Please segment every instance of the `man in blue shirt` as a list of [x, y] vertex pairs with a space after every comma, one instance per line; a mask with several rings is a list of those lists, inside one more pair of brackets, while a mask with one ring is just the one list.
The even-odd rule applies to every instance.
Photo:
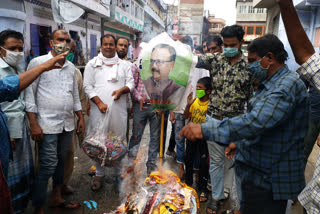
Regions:
[[304, 163], [303, 159], [304, 137], [307, 131], [308, 117], [308, 96], [306, 88], [303, 82], [295, 72], [289, 70], [285, 63], [288, 56], [281, 41], [275, 35], [267, 35], [254, 40], [248, 47], [248, 60], [250, 64], [249, 68], [254, 78], [260, 81], [256, 95], [249, 101], [247, 113], [231, 118], [226, 118], [221, 121], [207, 116], [207, 122], [201, 125], [190, 123], [180, 133], [190, 140], [204, 139], [228, 145], [231, 141], [235, 143], [237, 147], [236, 162], [236, 172], [241, 181], [241, 209], [242, 213], [285, 213], [287, 199], [296, 199], [305, 184], [304, 175]]

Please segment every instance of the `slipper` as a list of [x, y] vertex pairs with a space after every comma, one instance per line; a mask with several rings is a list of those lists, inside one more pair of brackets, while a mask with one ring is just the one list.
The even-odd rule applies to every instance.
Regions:
[[216, 200], [211, 199], [208, 204], [206, 210], [206, 214], [215, 214], [219, 213], [217, 212], [220, 206], [220, 202], [218, 201], [214, 201]]
[[199, 202], [201, 203], [203, 203], [207, 202], [208, 198], [208, 194], [205, 192], [201, 192], [199, 196]]
[[229, 192], [226, 190], [224, 190], [224, 195], [225, 199], [224, 200], [228, 199], [229, 197]]
[[207, 185], [207, 189], [210, 193], [212, 191], [212, 187], [210, 183], [208, 183]]
[[80, 203], [78, 203], [67, 201], [65, 201], [61, 203], [56, 205], [50, 206], [52, 208], [56, 208], [71, 209], [76, 209], [80, 207]]
[[174, 152], [172, 152], [168, 150], [167, 149], [166, 155], [171, 157], [175, 159], [177, 158], [177, 156], [176, 152], [172, 151]]

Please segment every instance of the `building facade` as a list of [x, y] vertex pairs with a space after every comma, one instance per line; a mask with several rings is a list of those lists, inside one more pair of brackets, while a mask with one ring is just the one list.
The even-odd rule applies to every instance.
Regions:
[[203, 18], [202, 37], [204, 38], [201, 40], [206, 40], [208, 37], [216, 35], [220, 35], [221, 31], [226, 24], [226, 22], [224, 19], [220, 18], [216, 18], [214, 14], [209, 13], [209, 11], [205, 11], [205, 15]]
[[7, 29], [10, 29], [23, 33], [25, 32], [25, 24], [26, 16], [24, 3], [23, 1], [15, 0], [11, 0], [6, 2], [6, 4], [2, 4], [0, 10], [0, 32]]
[[261, 36], [265, 34], [266, 24], [267, 14], [267, 10], [264, 8], [254, 8], [253, 4], [253, 0], [237, 0], [236, 3], [236, 12], [237, 10], [236, 19], [236, 23], [244, 28], [245, 33], [244, 37], [245, 43], [249, 43], [256, 38]]
[[167, 5], [167, 11], [166, 26], [168, 34], [173, 37], [174, 40], [180, 39], [181, 36], [179, 36], [178, 31], [179, 27], [178, 10], [178, 4]]
[[24, 2], [26, 14], [28, 18], [25, 21], [25, 51], [28, 52], [32, 49], [36, 55], [42, 55], [46, 53], [45, 49], [43, 47], [44, 44], [48, 43], [49, 35], [56, 29], [62, 28], [69, 32], [71, 36], [75, 41], [79, 35], [82, 44], [84, 57], [86, 61], [96, 56], [100, 45], [101, 29], [101, 16], [106, 16], [110, 15], [110, 10], [108, 6], [102, 5], [97, 0], [76, 0], [77, 5], [85, 10], [85, 14], [75, 21], [68, 24], [57, 24], [53, 19], [51, 0], [25, 0]]
[[179, 23], [178, 34], [183, 36], [188, 35], [193, 39], [194, 43], [194, 45], [198, 45], [201, 43], [202, 39], [203, 16], [204, 10], [204, 0], [180, 0], [180, 2], [178, 8], [178, 21]]
[[[298, 15], [303, 27], [305, 30], [316, 51], [319, 52], [320, 44], [320, 0], [293, 0], [294, 5], [297, 11]], [[291, 70], [295, 70], [298, 68], [298, 64], [295, 63], [294, 56], [290, 47], [285, 30], [283, 22], [281, 18], [279, 6], [277, 5], [275, 1], [269, 0], [254, 0], [253, 3], [254, 7], [259, 8], [268, 8], [266, 28], [266, 33], [269, 33], [277, 35], [284, 45], [286, 50], [289, 55], [288, 61], [286, 62]]]
[[210, 36], [218, 34], [220, 34], [222, 29], [225, 27], [226, 23], [224, 19], [220, 18], [216, 18], [214, 14], [209, 14], [208, 18], [209, 26], [208, 31], [208, 35]]
[[141, 37], [144, 29], [144, 10], [145, 0], [111, 0], [110, 9], [110, 17], [102, 18], [101, 31], [104, 34], [111, 34], [117, 37], [118, 36], [124, 37], [128, 39], [133, 48], [136, 47], [137, 38]]
[[144, 26], [143, 37], [144, 37], [143, 41], [148, 41], [157, 35], [165, 31], [166, 27], [167, 15], [167, 7], [162, 0], [147, 0], [145, 5], [144, 8], [145, 12], [144, 21]]

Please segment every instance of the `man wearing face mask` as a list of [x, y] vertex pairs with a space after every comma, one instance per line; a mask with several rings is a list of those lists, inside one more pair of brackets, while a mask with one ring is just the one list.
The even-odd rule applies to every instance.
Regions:
[[285, 63], [288, 56], [281, 41], [275, 35], [267, 35], [254, 40], [248, 47], [250, 64], [249, 68], [254, 78], [260, 81], [255, 97], [250, 100], [247, 113], [231, 118], [226, 118], [221, 121], [210, 117], [203, 125], [190, 124], [180, 133], [193, 140], [205, 138], [211, 141], [216, 141], [227, 145], [231, 142], [235, 142], [237, 149], [236, 159], [235, 163], [237, 176], [240, 178], [242, 195], [241, 202], [241, 213], [257, 213], [261, 214], [274, 213], [285, 214], [287, 200], [296, 198], [305, 185], [304, 170], [304, 137], [307, 131], [309, 107], [307, 90], [303, 82], [296, 73], [289, 70]]
[[[242, 53], [241, 48], [243, 42], [244, 31], [242, 27], [238, 25], [231, 25], [222, 29], [221, 34], [223, 38], [223, 53], [217, 53], [200, 56], [196, 67], [209, 70], [213, 88], [210, 97], [207, 114], [209, 118], [213, 118], [218, 120], [222, 120], [225, 118], [231, 118], [244, 113], [246, 104], [252, 95], [251, 76], [247, 68], [247, 63], [245, 57]], [[227, 159], [225, 156], [225, 146], [218, 144], [219, 142], [208, 141], [208, 147], [210, 159], [210, 173], [212, 189], [212, 199], [208, 205], [207, 210], [210, 213], [216, 213], [219, 207], [220, 201], [226, 198], [225, 193], [228, 194], [230, 192], [232, 185], [232, 180], [234, 176], [234, 170], [230, 169], [232, 165], [232, 160]], [[227, 171], [224, 173], [224, 168]]]
[[[62, 69], [54, 69], [53, 71], [43, 74], [26, 90], [25, 99], [27, 115], [29, 120], [32, 140], [35, 140], [39, 147], [39, 171], [34, 183], [32, 201], [35, 208], [35, 213], [44, 213], [43, 207], [46, 201], [46, 196], [48, 181], [51, 176], [53, 179], [53, 192], [50, 201], [50, 206], [72, 209], [79, 207], [79, 203], [68, 202], [62, 198], [61, 193], [64, 180], [64, 163], [70, 148], [73, 132], [75, 128], [74, 123], [74, 112], [78, 116], [77, 131], [81, 136], [84, 131], [84, 121], [81, 109], [74, 65], [65, 59]], [[66, 31], [61, 29], [53, 31], [50, 43], [53, 49], [48, 54], [34, 59], [30, 62], [28, 69], [32, 68], [53, 57], [59, 54], [70, 50], [70, 37]]]
[[[77, 145], [81, 145], [83, 141], [84, 136], [79, 134], [80, 133], [73, 132], [72, 141], [71, 146], [66, 159], [64, 169], [64, 184], [62, 189], [62, 193], [65, 194], [72, 194], [74, 191], [72, 187], [68, 184], [70, 183], [74, 167], [74, 158], [75, 150], [77, 147]], [[86, 113], [86, 108], [87, 101], [85, 93], [83, 87], [83, 78], [81, 73], [79, 69], [77, 67], [75, 70], [77, 85], [79, 93], [80, 100], [82, 111], [82, 113], [83, 117]], [[71, 39], [70, 51], [66, 58], [68, 61], [72, 62], [75, 56], [75, 50], [76, 46], [74, 40]], [[75, 114], [74, 120], [75, 124], [75, 126], [78, 119], [79, 118]]]
[[[24, 92], [22, 91], [17, 99], [11, 102], [1, 102], [1, 110], [6, 114], [9, 124], [10, 136], [12, 155], [12, 159], [9, 163], [9, 167], [5, 166], [4, 169], [10, 189], [13, 207], [15, 212], [18, 213], [23, 212], [28, 203], [31, 191], [31, 186], [33, 174], [33, 160], [32, 151], [30, 143], [30, 139], [27, 128], [27, 122], [25, 119], [25, 108], [23, 99], [24, 97]], [[5, 30], [0, 33], [0, 80], [11, 75], [17, 75], [22, 73], [25, 71], [19, 65], [24, 57], [23, 47], [24, 43], [23, 35], [21, 33], [11, 30]]]
[[[24, 156], [23, 154], [12, 154], [12, 149], [10, 145], [10, 134], [8, 118], [2, 110], [0, 105], [0, 174], [0, 208], [1, 212], [10, 214], [15, 211], [20, 212], [23, 207], [27, 205], [29, 191], [28, 190], [29, 186], [24, 181], [24, 177], [20, 175], [16, 175], [15, 173], [21, 173], [21, 169], [26, 165], [19, 160], [19, 155]], [[17, 99], [19, 99], [20, 93], [27, 87], [40, 75], [44, 72], [57, 68], [61, 68], [61, 64], [65, 59], [67, 53], [63, 53], [36, 67], [26, 71], [18, 75], [16, 74], [14, 66], [7, 64], [9, 66], [4, 66], [5, 64], [1, 63], [2, 67], [0, 68], [1, 72], [6, 74], [6, 76], [0, 79], [0, 101], [3, 105], [7, 102], [12, 102]], [[23, 40], [23, 34], [9, 30], [7, 30], [0, 33], [0, 44], [8, 48], [6, 52], [1, 52], [1, 56], [0, 61], [10, 55], [9, 50], [16, 52], [21, 52]], [[22, 183], [14, 191], [19, 190], [13, 194], [14, 200], [14, 211], [13, 209], [11, 204], [9, 188], [6, 179], [8, 176], [8, 169], [9, 161], [15, 161], [16, 167], [19, 169], [12, 169], [11, 167], [9, 174], [14, 174], [15, 179], [14, 180], [15, 184]], [[20, 151], [20, 147], [29, 147], [26, 143], [25, 145], [16, 145], [16, 149]], [[25, 170], [22, 175], [28, 176], [28, 166], [25, 173]], [[13, 111], [17, 112], [16, 106], [13, 105]], [[24, 194], [20, 194], [23, 188], [25, 188]], [[12, 122], [19, 123], [19, 120]], [[12, 113], [9, 117], [13, 117]], [[19, 143], [23, 143], [20, 140]], [[15, 160], [11, 159], [15, 157]], [[23, 205], [18, 207], [17, 205]]]

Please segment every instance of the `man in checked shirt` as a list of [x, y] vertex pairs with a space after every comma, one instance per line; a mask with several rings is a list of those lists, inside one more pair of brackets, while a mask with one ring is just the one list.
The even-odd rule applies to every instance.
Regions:
[[[136, 158], [139, 147], [141, 140], [147, 121], [149, 120], [150, 124], [150, 136], [149, 151], [147, 164], [147, 172], [149, 173], [155, 169], [156, 165], [156, 160], [158, 152], [159, 141], [160, 135], [159, 130], [159, 119], [157, 120], [156, 116], [152, 109], [151, 105], [147, 101], [145, 93], [143, 84], [140, 78], [139, 70], [135, 63], [131, 65], [132, 67], [132, 73], [134, 80], [134, 87], [131, 91], [131, 95], [133, 106], [133, 122], [132, 135], [129, 142], [129, 157]], [[119, 36], [116, 40], [117, 55], [122, 59], [125, 60], [128, 51], [128, 47], [129, 43], [128, 39]], [[128, 60], [125, 62], [131, 64]]]
[[133, 107], [133, 122], [132, 135], [129, 142], [129, 151], [128, 153], [129, 157], [134, 158], [136, 157], [139, 149], [139, 146], [147, 121], [149, 121], [150, 127], [150, 138], [148, 155], [148, 159], [146, 164], [147, 168], [147, 174], [149, 174], [156, 169], [156, 164], [159, 147], [160, 137], [160, 120], [158, 119], [156, 114], [153, 110], [151, 105], [148, 101], [145, 92], [143, 83], [140, 78], [140, 73], [137, 65], [133, 62], [132, 69], [132, 74], [134, 79], [134, 83], [135, 87], [131, 91]]
[[[243, 42], [244, 31], [242, 27], [238, 25], [231, 25], [222, 29], [221, 34], [223, 38], [223, 53], [216, 53], [199, 56], [197, 67], [209, 70], [211, 80], [213, 89], [210, 95], [210, 102], [209, 100], [207, 115], [218, 120], [222, 120], [225, 118], [232, 118], [245, 112], [245, 106], [251, 97], [253, 91], [251, 81], [251, 75], [247, 67], [246, 59], [241, 50]], [[208, 143], [208, 148], [210, 159], [210, 167], [209, 171], [211, 179], [212, 191], [212, 199], [207, 207], [207, 212], [216, 214], [221, 201], [226, 198], [224, 192], [229, 193], [232, 185], [232, 180], [234, 176], [234, 170], [232, 167], [233, 161], [226, 158], [225, 155], [225, 146], [221, 145], [217, 141], [215, 142]]]
[[215, 141], [227, 145], [234, 141], [237, 148], [235, 163], [237, 176], [241, 179], [241, 210], [243, 214], [253, 214], [285, 213], [287, 200], [296, 198], [305, 185], [304, 170], [304, 138], [307, 128], [309, 108], [307, 91], [303, 82], [295, 72], [289, 70], [285, 63], [288, 56], [281, 41], [275, 35], [266, 35], [253, 41], [248, 47], [248, 60], [250, 64], [249, 68], [255, 78], [260, 81], [256, 94], [248, 103], [248, 112], [231, 118], [217, 119], [208, 116], [206, 123], [199, 125], [191, 123], [182, 130], [181, 134], [190, 140], [205, 138], [209, 144]]
[[[316, 53], [312, 44], [308, 38], [301, 24], [298, 16], [294, 6], [292, 0], [277, 0], [280, 8], [281, 14], [285, 27], [290, 45], [294, 54], [296, 62], [300, 65], [297, 71], [303, 79], [307, 81], [315, 88], [320, 92], [320, 57], [319, 53]], [[320, 213], [320, 154], [317, 159], [316, 165], [312, 179], [298, 197], [301, 204], [305, 209], [305, 213]], [[319, 144], [319, 134], [318, 139], [318, 146]]]

